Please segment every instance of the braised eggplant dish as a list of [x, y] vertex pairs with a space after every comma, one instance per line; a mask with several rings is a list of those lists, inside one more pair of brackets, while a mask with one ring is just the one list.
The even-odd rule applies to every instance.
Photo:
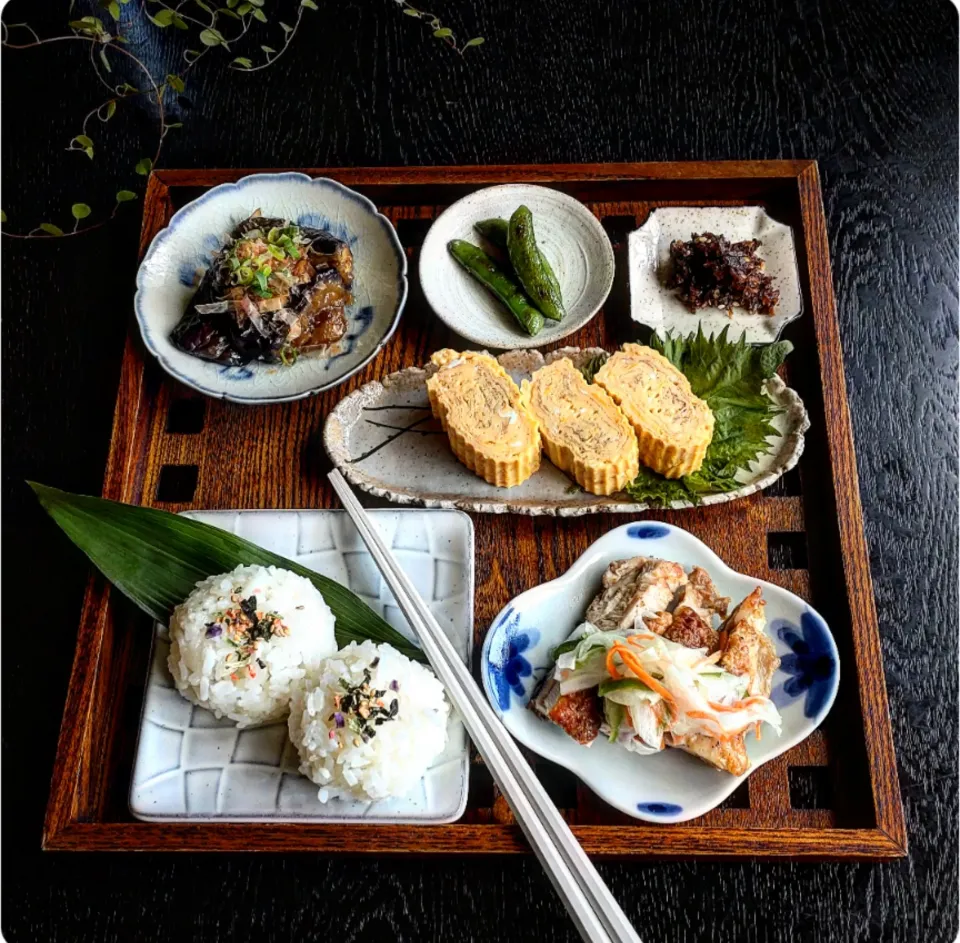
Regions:
[[174, 345], [188, 354], [226, 365], [243, 365], [255, 360], [291, 365], [302, 353], [330, 347], [343, 337], [347, 329], [346, 307], [352, 302], [353, 258], [349, 246], [326, 231], [264, 216], [258, 210], [239, 224], [215, 257], [188, 308], [170, 336]]

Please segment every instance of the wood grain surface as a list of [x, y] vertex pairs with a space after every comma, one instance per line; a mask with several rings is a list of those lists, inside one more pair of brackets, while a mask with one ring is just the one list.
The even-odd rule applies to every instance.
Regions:
[[[879, 649], [879, 636], [864, 537], [817, 167], [813, 161], [725, 162], [437, 168], [303, 168], [361, 189], [397, 227], [409, 262], [410, 299], [395, 335], [366, 367], [337, 388], [296, 402], [256, 408], [204, 399], [166, 376], [144, 349], [134, 324], [125, 348], [103, 495], [111, 499], [168, 509], [337, 507], [317, 438], [326, 416], [345, 393], [402, 366], [421, 365], [430, 350], [465, 347], [465, 341], [445, 328], [426, 304], [419, 278], [419, 256], [424, 228], [466, 188], [520, 180], [538, 179], [583, 200], [610, 236], [618, 263], [615, 289], [595, 319], [559, 344], [613, 347], [636, 332], [626, 299], [626, 236], [664, 202], [759, 203], [793, 228], [806, 317], [783, 334], [794, 343], [786, 378], [804, 397], [812, 421], [798, 468], [770, 489], [734, 503], [643, 515], [682, 525], [720, 553], [731, 568], [797, 592], [829, 620], [840, 652], [841, 682], [836, 705], [817, 735], [761, 768], [727, 802], [692, 822], [659, 828], [632, 820], [607, 806], [565, 770], [531, 754], [531, 763], [589, 854], [604, 857], [767, 857], [831, 859], [902, 857], [906, 840]], [[86, 598], [58, 747], [42, 845], [49, 850], [273, 850], [353, 853], [475, 854], [528, 851], [507, 804], [477, 756], [467, 811], [456, 824], [429, 827], [225, 826], [166, 827], [133, 821], [126, 804], [148, 658], [146, 620], [118, 617], [109, 587], [94, 579]], [[478, 589], [473, 647], [479, 652], [492, 619], [519, 590], [561, 576], [602, 533], [622, 523], [616, 516], [525, 521], [512, 515], [475, 516]], [[148, 180], [141, 246], [166, 225], [174, 211], [209, 186], [236, 179], [246, 171], [160, 170]], [[375, 506], [388, 502], [360, 495]]]
[[[247, 77], [199, 68], [186, 93], [180, 132], [167, 142], [162, 163], [178, 166], [316, 166], [696, 159], [816, 158], [820, 165], [866, 526], [910, 846], [910, 858], [885, 865], [653, 864], [603, 863], [600, 868], [648, 940], [953, 940], [957, 933], [956, 844], [956, 267], [956, 12], [947, 2], [665, 2], [611, 5], [563, 0], [514, 4], [501, 0], [434, 4], [449, 25], [488, 42], [462, 62], [386, 1], [356, 0], [327, 6], [276, 68]], [[27, 477], [94, 494], [101, 486], [136, 261], [139, 220], [134, 209], [108, 228], [75, 241], [4, 245], [4, 585], [32, 592], [32, 604], [4, 636], [3, 931], [8, 940], [64, 941], [314, 939], [328, 924], [350, 941], [375, 933], [402, 940], [476, 941], [523, 935], [573, 941], [573, 933], [534, 861], [525, 859], [349, 860], [311, 856], [117, 856], [41, 854], [42, 820], [87, 568], [37, 510], [21, 481]], [[83, 59], [40, 51], [4, 55], [4, 210], [37, 223], [81, 199], [96, 203], [72, 156], [59, 154], [80, 116], [100, 99], [90, 84], [60, 78]], [[124, 186], [150, 132], [148, 121], [118, 126], [115, 150]], [[43, 33], [59, 32], [67, 10], [12, 0], [3, 19], [28, 20]], [[176, 55], [154, 31], [137, 46], [159, 72], [175, 67]], [[50, 116], [49, 126], [25, 133], [37, 113]]]

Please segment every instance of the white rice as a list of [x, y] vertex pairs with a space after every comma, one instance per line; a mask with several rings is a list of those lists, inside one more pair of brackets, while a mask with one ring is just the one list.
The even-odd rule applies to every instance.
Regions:
[[[186, 600], [174, 610], [170, 625], [171, 644], [168, 665], [178, 690], [190, 701], [213, 712], [217, 717], [229, 717], [242, 727], [283, 719], [288, 713], [293, 685], [335, 650], [334, 617], [319, 591], [308, 579], [281, 568], [256, 566], [240, 566], [231, 572], [202, 580]], [[255, 595], [257, 612], [277, 614], [290, 633], [257, 639], [247, 667], [236, 668], [241, 649], [232, 643], [222, 621], [226, 610], [237, 609], [237, 596], [245, 600]]]
[[[321, 787], [318, 794], [321, 802], [338, 797], [371, 800], [405, 795], [417, 784], [446, 745], [449, 708], [442, 686], [430, 670], [406, 657], [387, 644], [364, 643], [352, 643], [329, 658], [297, 688], [291, 706], [288, 732], [301, 758], [300, 771]], [[365, 741], [357, 728], [358, 714], [343, 707], [344, 681], [353, 688], [363, 683], [365, 668], [370, 672], [369, 687], [375, 690], [383, 711], [394, 715], [376, 725], [367, 720], [365, 729], [374, 731]]]

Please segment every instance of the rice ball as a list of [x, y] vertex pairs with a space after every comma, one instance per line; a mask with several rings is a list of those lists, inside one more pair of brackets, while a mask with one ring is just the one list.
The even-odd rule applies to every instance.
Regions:
[[169, 629], [171, 643], [168, 664], [178, 691], [191, 702], [237, 722], [239, 728], [279, 720], [288, 714], [293, 685], [337, 648], [334, 633], [335, 618], [317, 588], [307, 578], [273, 566], [246, 565], [199, 582], [188, 598], [174, 610]]
[[321, 787], [318, 794], [322, 803], [337, 797], [370, 800], [402, 796], [414, 789], [446, 744], [450, 709], [440, 682], [429, 669], [415, 662], [387, 644], [353, 643], [331, 656], [296, 687], [288, 723], [291, 740], [299, 752], [301, 772]]

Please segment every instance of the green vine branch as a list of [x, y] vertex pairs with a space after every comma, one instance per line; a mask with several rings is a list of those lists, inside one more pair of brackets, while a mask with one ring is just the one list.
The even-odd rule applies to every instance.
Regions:
[[[179, 95], [185, 91], [187, 76], [210, 51], [221, 47], [232, 54], [234, 45], [245, 39], [256, 24], [269, 24], [270, 18], [264, 10], [267, 0], [172, 0], [140, 0], [133, 8], [133, 17], [123, 15], [132, 0], [97, 0], [98, 4], [114, 21], [109, 30], [99, 17], [88, 15], [69, 21], [72, 34], [41, 38], [28, 23], [7, 24], [0, 20], [0, 45], [11, 50], [24, 50], [61, 42], [87, 42], [90, 64], [97, 80], [111, 95], [87, 113], [82, 120], [79, 133], [71, 138], [65, 150], [81, 152], [92, 161], [97, 153], [96, 133], [113, 118], [122, 102], [144, 94], [156, 102], [158, 113], [158, 137], [153, 156], [140, 158], [133, 169], [139, 176], [148, 177], [158, 160], [168, 131], [181, 127], [181, 122], [167, 122], [164, 100], [168, 94]], [[195, 35], [200, 48], [186, 48], [182, 54], [184, 65], [179, 74], [167, 74], [162, 82], [156, 79], [142, 60], [125, 47], [128, 42], [121, 29], [141, 17], [160, 29], [170, 28]], [[122, 204], [139, 198], [134, 190], [118, 189], [111, 212], [99, 221], [84, 223], [94, 212], [88, 203], [71, 204], [72, 228], [66, 231], [54, 223], [45, 222], [22, 234], [6, 230], [7, 215], [0, 209], [1, 234], [22, 239], [69, 237], [98, 229], [115, 218]], [[261, 42], [262, 61], [243, 55], [233, 57], [227, 67], [233, 71], [256, 72], [272, 66], [289, 48], [301, 26], [305, 12], [319, 10], [316, 0], [300, 0], [293, 25], [277, 20], [283, 38], [276, 48]], [[420, 20], [433, 36], [463, 57], [467, 49], [484, 44], [484, 38], [478, 36], [460, 44], [451, 29], [444, 27], [436, 15], [415, 7], [406, 0], [393, 0], [405, 15]], [[146, 77], [146, 87], [140, 89], [126, 81], [116, 85], [109, 79], [113, 69], [109, 54], [125, 55]], [[11, 42], [10, 30], [19, 30], [29, 36], [29, 41]]]

